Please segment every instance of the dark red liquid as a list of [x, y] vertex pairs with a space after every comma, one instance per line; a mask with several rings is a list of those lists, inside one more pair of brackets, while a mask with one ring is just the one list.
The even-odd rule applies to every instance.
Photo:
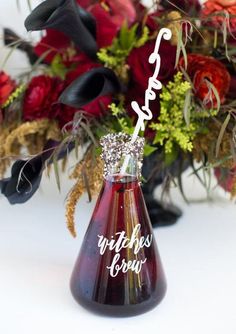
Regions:
[[[161, 262], [153, 235], [152, 234], [152, 229], [140, 186], [136, 178], [126, 176], [121, 179], [117, 176], [110, 180], [105, 180], [96, 205], [96, 206], [84, 239], [71, 279], [71, 290], [74, 297], [80, 304], [93, 311], [108, 315], [119, 316], [127, 316], [136, 315], [148, 311], [158, 304], [164, 297], [166, 290], [166, 283]], [[124, 246], [127, 246], [134, 230], [138, 231], [135, 236], [136, 241], [128, 247], [122, 247], [118, 252], [111, 250], [107, 247], [103, 255], [100, 254], [100, 249], [98, 245], [99, 236], [103, 236], [110, 241], [113, 240], [117, 241], [120, 235], [119, 232], [125, 234]], [[129, 269], [123, 272], [124, 267], [123, 262], [127, 263], [140, 265], [141, 270], [139, 272]], [[134, 251], [134, 246], [140, 239], [144, 242], [147, 240], [145, 245], [142, 245], [136, 255]], [[107, 268], [114, 262], [114, 256], [119, 257], [113, 267], [113, 271]], [[152, 237], [151, 244], [147, 242]]]

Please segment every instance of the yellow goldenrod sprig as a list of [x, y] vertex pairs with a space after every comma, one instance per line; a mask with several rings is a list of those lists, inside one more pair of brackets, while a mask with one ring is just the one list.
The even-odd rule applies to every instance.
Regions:
[[26, 85], [24, 84], [22, 84], [16, 88], [13, 93], [9, 96], [7, 100], [2, 106], [2, 108], [6, 108], [7, 107], [15, 100], [25, 91], [26, 87]]

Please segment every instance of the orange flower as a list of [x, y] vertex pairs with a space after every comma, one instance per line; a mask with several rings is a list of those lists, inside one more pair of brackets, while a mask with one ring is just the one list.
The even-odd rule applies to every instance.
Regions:
[[230, 28], [232, 32], [236, 32], [236, 0], [209, 0], [204, 3], [202, 11], [202, 16], [207, 18], [210, 15], [216, 14], [215, 15], [211, 17], [211, 22], [214, 26], [218, 27], [222, 27], [223, 21], [224, 23], [226, 19], [227, 21], [227, 16], [230, 15], [230, 19], [228, 23], [228, 28]]
[[[221, 103], [224, 103], [225, 97], [229, 90], [230, 84], [230, 75], [227, 70], [225, 66], [219, 61], [212, 57], [196, 54], [188, 54], [188, 66], [187, 71], [194, 85], [196, 97], [203, 101], [206, 107], [211, 108], [217, 106], [217, 99], [213, 92], [211, 92], [211, 87], [208, 85], [210, 84], [214, 85], [218, 93]], [[181, 57], [179, 65], [184, 67], [184, 59]]]

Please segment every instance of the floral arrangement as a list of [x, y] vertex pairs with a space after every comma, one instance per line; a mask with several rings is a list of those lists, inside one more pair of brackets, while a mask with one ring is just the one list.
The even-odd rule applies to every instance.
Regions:
[[[123, 132], [132, 134], [136, 120], [130, 105], [133, 99], [143, 105], [148, 81], [154, 70], [154, 65], [148, 64], [148, 58], [154, 48], [156, 37], [160, 28], [166, 27], [172, 30], [172, 41], [163, 41], [160, 48], [161, 64], [159, 79], [163, 84], [163, 89], [151, 106], [154, 117], [142, 135], [146, 138], [144, 168], [148, 165], [148, 172], [144, 176], [148, 185], [153, 178], [166, 185], [176, 177], [182, 192], [181, 174], [190, 165], [201, 183], [208, 189], [209, 185], [199, 172], [209, 173], [213, 170], [220, 186], [231, 193], [232, 198], [236, 196], [236, 57], [236, 0], [208, 0], [201, 6], [198, 0], [153, 1], [153, 6], [148, 9], [137, 0], [45, 0], [26, 17], [25, 26], [28, 31], [44, 31], [40, 41], [35, 45], [23, 40], [8, 28], [4, 29], [4, 39], [11, 51], [17, 48], [25, 52], [31, 65], [30, 70], [17, 78], [12, 78], [2, 70], [0, 75], [0, 188], [11, 204], [26, 202], [39, 187], [43, 172], [53, 168], [60, 189], [60, 160], [64, 170], [69, 153], [78, 155], [79, 147], [86, 145], [87, 150], [70, 175], [75, 181], [75, 185], [68, 196], [66, 214], [69, 231], [75, 236], [74, 215], [76, 203], [86, 190], [90, 198], [98, 192], [102, 181], [99, 139], [109, 132]], [[3, 177], [14, 158], [10, 177]]]

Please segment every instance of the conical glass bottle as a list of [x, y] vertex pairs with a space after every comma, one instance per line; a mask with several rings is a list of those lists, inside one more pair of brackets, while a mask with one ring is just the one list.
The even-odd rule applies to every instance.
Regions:
[[[130, 316], [143, 313], [155, 307], [164, 297], [166, 290], [166, 282], [148, 214], [140, 185], [139, 177], [143, 148], [143, 139], [139, 138], [132, 145], [130, 141], [130, 136], [121, 133], [105, 136], [102, 141], [103, 151], [102, 156], [105, 160], [104, 181], [76, 263], [71, 278], [71, 290], [74, 297], [81, 305], [95, 312], [113, 316]], [[129, 156], [125, 174], [119, 173], [127, 155]]]

